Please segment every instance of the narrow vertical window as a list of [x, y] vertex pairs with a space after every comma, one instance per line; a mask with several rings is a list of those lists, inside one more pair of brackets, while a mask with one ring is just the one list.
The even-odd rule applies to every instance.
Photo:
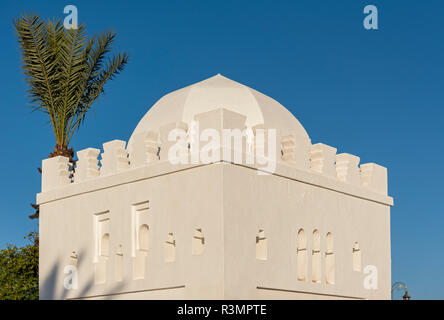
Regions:
[[139, 227], [139, 234], [138, 249], [142, 251], [148, 251], [149, 247], [149, 226], [146, 224], [144, 224]]
[[150, 222], [151, 216], [149, 204], [149, 201], [145, 201], [132, 206], [132, 236], [131, 234], [132, 242], [131, 251], [133, 266], [133, 279], [144, 279], [146, 271], [147, 258], [149, 250], [150, 230]]
[[264, 230], [260, 229], [257, 236], [256, 237], [256, 259], [261, 260], [267, 260], [268, 256], [267, 239], [265, 236], [265, 234]]
[[335, 282], [335, 260], [333, 236], [331, 232], [328, 232], [326, 236], [326, 250], [325, 257], [326, 279], [326, 283], [329, 284], [334, 284]]
[[203, 235], [202, 229], [198, 228], [196, 229], [195, 230], [194, 235], [192, 239], [192, 255], [202, 255], [204, 251], [205, 239]]
[[109, 237], [109, 233], [105, 233], [102, 237], [100, 244], [100, 256], [103, 257], [109, 257], [109, 241], [110, 243]]
[[176, 244], [173, 233], [169, 233], [166, 241], [164, 247], [164, 254], [165, 262], [174, 262], [175, 260], [176, 252]]
[[123, 277], [123, 252], [122, 245], [119, 245], [116, 252], [115, 261], [115, 281], [119, 282], [122, 281]]
[[93, 218], [94, 218], [94, 240], [95, 244], [94, 257], [94, 265], [95, 275], [94, 280], [95, 284], [104, 284], [107, 280], [108, 266], [108, 262], [110, 251], [110, 217], [109, 212], [102, 212], [104, 213], [95, 214]]
[[320, 241], [321, 243], [320, 237], [320, 233], [318, 230], [314, 230], [313, 233], [313, 239], [312, 260], [312, 282], [319, 283], [321, 282], [321, 262]]
[[357, 271], [360, 272], [361, 270], [361, 251], [358, 242], [355, 242], [353, 248], [352, 252], [353, 258], [353, 271]]
[[297, 236], [297, 279], [300, 281], [306, 281], [307, 275], [306, 277], [307, 271], [307, 244], [306, 235], [304, 229], [299, 229]]

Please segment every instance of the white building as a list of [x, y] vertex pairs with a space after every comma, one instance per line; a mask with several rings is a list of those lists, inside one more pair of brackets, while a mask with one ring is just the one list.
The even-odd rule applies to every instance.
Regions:
[[[173, 92], [161, 98], [140, 121], [128, 143], [116, 140], [104, 144], [99, 166], [100, 150], [91, 148], [77, 152], [78, 160], [74, 174], [66, 157], [57, 157], [43, 160], [42, 192], [36, 196], [40, 207], [40, 299], [47, 299], [386, 299], [390, 298], [391, 269], [390, 252], [390, 209], [394, 200], [387, 195], [387, 170], [373, 163], [359, 165], [359, 157], [346, 153], [336, 154], [337, 149], [321, 143], [313, 144], [303, 127], [291, 113], [276, 101], [250, 88], [219, 75], [206, 80]], [[223, 137], [223, 129], [247, 129], [242, 145], [231, 147], [223, 144], [206, 150], [210, 156], [225, 154], [224, 158], [208, 162], [192, 161], [206, 143], [203, 132], [210, 127]], [[167, 153], [172, 146], [184, 146], [186, 163], [173, 164]], [[187, 140], [169, 141], [168, 136], [175, 127], [184, 131]], [[251, 151], [255, 155], [262, 152], [265, 157], [256, 157], [253, 163], [246, 160]], [[234, 159], [235, 152], [242, 157], [240, 162]], [[271, 129], [277, 130], [275, 138]]]

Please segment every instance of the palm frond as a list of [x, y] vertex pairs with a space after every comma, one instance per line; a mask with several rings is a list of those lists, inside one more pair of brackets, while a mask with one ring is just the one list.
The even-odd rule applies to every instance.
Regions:
[[22, 51], [22, 60], [25, 78], [29, 86], [28, 92], [36, 110], [46, 111], [49, 114], [53, 128], [56, 128], [55, 119], [55, 97], [53, 85], [57, 82], [57, 72], [55, 72], [57, 66], [56, 55], [53, 54], [53, 46], [47, 45], [49, 37], [45, 23], [39, 17], [32, 15], [23, 15], [14, 21], [14, 24]]
[[69, 128], [71, 132], [68, 138], [68, 143], [69, 143], [76, 129], [78, 129], [80, 125], [84, 120], [87, 112], [91, 106], [98, 98], [104, 91], [104, 86], [107, 81], [114, 79], [116, 75], [123, 71], [125, 67], [128, 62], [129, 57], [126, 53], [120, 54], [119, 54], [109, 59], [105, 66], [96, 77], [88, 82], [88, 88], [86, 88], [85, 93], [82, 97], [81, 102], [77, 110], [76, 119]]
[[128, 56], [125, 52], [108, 59], [107, 56], [111, 51], [116, 34], [109, 31], [104, 32], [98, 36], [87, 38], [84, 25], [80, 25], [77, 29], [65, 30], [61, 21], [43, 21], [38, 16], [31, 14], [23, 14], [13, 21], [22, 54], [22, 65], [28, 87], [28, 94], [34, 110], [42, 111], [48, 115], [55, 135], [57, 150], [67, 149], [73, 135], [85, 118], [87, 112], [102, 93], [105, 83], [113, 78], [123, 70], [128, 61]]

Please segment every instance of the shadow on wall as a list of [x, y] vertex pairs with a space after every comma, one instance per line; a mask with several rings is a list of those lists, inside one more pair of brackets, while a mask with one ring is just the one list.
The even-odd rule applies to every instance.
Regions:
[[[50, 271], [45, 279], [40, 279], [41, 281], [39, 288], [39, 300], [62, 300], [71, 299], [88, 298], [88, 294], [94, 283], [94, 276], [93, 272], [86, 282], [80, 282], [80, 278], [78, 278], [79, 288], [77, 289], [66, 289], [65, 284], [69, 287], [75, 280], [72, 271], [80, 269], [81, 263], [86, 263], [84, 259], [83, 249], [82, 251], [72, 253], [67, 262], [63, 265], [59, 262], [64, 260], [57, 258], [55, 263], [51, 267]], [[116, 294], [121, 290], [125, 281], [121, 281], [107, 291]], [[111, 299], [113, 296], [104, 296], [104, 299]], [[71, 290], [73, 293], [69, 294]]]

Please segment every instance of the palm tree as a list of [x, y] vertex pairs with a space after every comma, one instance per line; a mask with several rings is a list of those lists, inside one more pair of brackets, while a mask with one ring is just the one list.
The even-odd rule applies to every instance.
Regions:
[[[116, 55], [107, 59], [107, 55], [111, 50], [116, 34], [109, 31], [88, 39], [85, 33], [85, 28], [82, 24], [76, 29], [66, 30], [61, 21], [44, 21], [34, 14], [24, 14], [13, 21], [21, 50], [24, 73], [29, 87], [28, 91], [33, 109], [43, 112], [48, 115], [55, 137], [55, 147], [49, 157], [62, 156], [68, 157], [73, 164], [74, 150], [69, 148], [69, 144], [74, 134], [84, 120], [87, 113], [91, 106], [104, 91], [103, 87], [107, 81], [112, 79], [123, 70], [128, 61], [128, 57], [126, 53]], [[39, 216], [39, 205], [30, 203], [36, 211], [30, 218], [36, 220]]]
[[55, 137], [55, 147], [49, 157], [60, 156], [69, 157], [72, 162], [74, 150], [69, 148], [70, 141], [84, 119], [91, 106], [104, 91], [104, 85], [108, 80], [112, 79], [123, 70], [128, 61], [128, 55], [119, 53], [111, 58], [106, 57], [111, 50], [116, 34], [108, 31], [88, 39], [85, 33], [85, 28], [82, 24], [76, 29], [65, 30], [62, 21], [45, 21], [32, 14], [24, 14], [13, 21], [22, 53], [23, 70], [29, 87], [28, 92], [34, 110], [42, 111], [48, 115]]

